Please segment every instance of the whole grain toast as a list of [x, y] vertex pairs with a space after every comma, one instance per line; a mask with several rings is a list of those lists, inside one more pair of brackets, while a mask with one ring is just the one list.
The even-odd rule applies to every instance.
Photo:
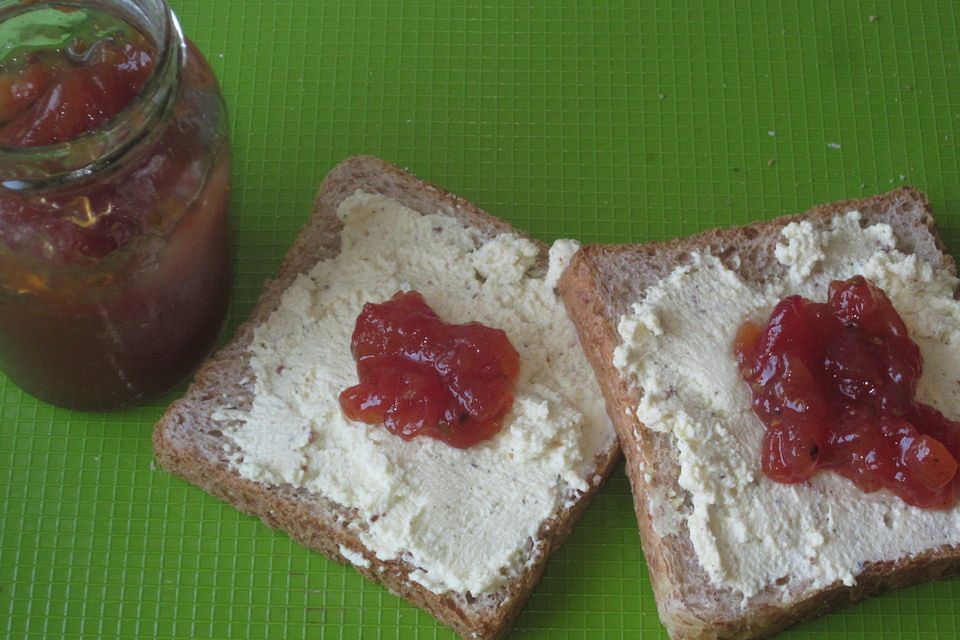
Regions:
[[[317, 494], [289, 485], [269, 486], [243, 478], [229, 466], [224, 448], [225, 436], [211, 417], [226, 397], [236, 406], [248, 408], [254, 399], [248, 349], [255, 329], [277, 308], [284, 290], [301, 274], [311, 269], [318, 261], [338, 255], [342, 224], [335, 214], [340, 203], [358, 190], [385, 195], [420, 213], [441, 213], [479, 230], [486, 240], [504, 232], [519, 233], [508, 224], [482, 211], [464, 199], [425, 182], [380, 159], [359, 156], [347, 159], [329, 173], [318, 192], [313, 213], [286, 255], [276, 279], [267, 282], [252, 315], [237, 331], [229, 343], [202, 366], [184, 397], [171, 405], [157, 425], [152, 439], [157, 460], [164, 467], [246, 513], [259, 517], [269, 526], [283, 530], [301, 544], [341, 563], [349, 563], [343, 552], [366, 559], [355, 568], [366, 577], [387, 587], [391, 592], [424, 609], [466, 638], [503, 638], [538, 581], [553, 550], [560, 546], [617, 461], [619, 449], [615, 444], [596, 458], [594, 475], [589, 491], [542, 523], [537, 541], [524, 559], [524, 568], [497, 593], [476, 596], [458, 593], [436, 594], [407, 577], [416, 568], [404, 561], [381, 561], [362, 544], [350, 526], [363, 518], [359, 514]], [[537, 241], [541, 252], [536, 269], [546, 269], [547, 246]]]
[[854, 209], [861, 211], [863, 224], [886, 223], [893, 228], [900, 251], [918, 256], [935, 267], [956, 273], [956, 266], [937, 233], [929, 203], [923, 194], [911, 188], [901, 188], [885, 195], [818, 206], [805, 213], [737, 228], [710, 230], [691, 237], [639, 245], [589, 246], [582, 248], [560, 280], [559, 290], [579, 333], [582, 344], [596, 372], [625, 456], [643, 546], [661, 618], [673, 640], [765, 638], [792, 624], [878, 592], [960, 573], [960, 546], [936, 549], [894, 562], [867, 564], [852, 588], [838, 582], [823, 590], [794, 589], [786, 601], [781, 601], [774, 586], [760, 592], [741, 609], [742, 595], [713, 584], [699, 563], [684, 521], [679, 534], [659, 536], [653, 526], [647, 480], [641, 470], [646, 465], [655, 465], [657, 476], [648, 481], [671, 488], [690, 499], [678, 482], [679, 471], [673, 434], [646, 429], [635, 416], [642, 390], [632, 389], [613, 364], [614, 351], [621, 342], [617, 323], [648, 290], [685, 261], [693, 251], [709, 251], [749, 282], [760, 283], [784, 276], [785, 268], [775, 259], [774, 248], [784, 226], [798, 220], [824, 221]]

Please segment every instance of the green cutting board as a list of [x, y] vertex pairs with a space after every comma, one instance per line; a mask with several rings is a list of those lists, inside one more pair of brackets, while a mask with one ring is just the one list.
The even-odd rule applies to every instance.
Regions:
[[[378, 154], [466, 197], [545, 241], [566, 235], [590, 242], [656, 240], [806, 209], [815, 203], [882, 192], [908, 182], [928, 192], [949, 247], [960, 251], [960, 46], [960, 3], [956, 0], [794, 2], [785, 0], [475, 2], [468, 9], [435, 2], [244, 0], [176, 1], [183, 24], [219, 73], [231, 112], [234, 137], [234, 210], [239, 270], [230, 326], [240, 323], [307, 215], [315, 188], [329, 168], [352, 153]], [[153, 466], [150, 431], [169, 399], [135, 411], [105, 415], [75, 414], [40, 404], [0, 377], [0, 638], [451, 638], [430, 616]], [[622, 467], [616, 471], [566, 545], [556, 555], [517, 624], [516, 638], [666, 638], [657, 617]], [[960, 579], [908, 588], [796, 627], [783, 638], [927, 639], [960, 637]]]

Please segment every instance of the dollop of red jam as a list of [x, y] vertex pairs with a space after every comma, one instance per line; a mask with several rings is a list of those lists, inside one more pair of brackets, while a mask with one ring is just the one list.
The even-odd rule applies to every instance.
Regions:
[[857, 276], [845, 281], [832, 281], [826, 303], [816, 303], [797, 295], [786, 297], [774, 309], [764, 328], [749, 322], [740, 327], [734, 348], [742, 377], [750, 385], [753, 410], [766, 427], [762, 451], [762, 469], [769, 478], [782, 484], [807, 481], [818, 469], [830, 469], [847, 478], [866, 493], [885, 488], [912, 505], [924, 508], [948, 508], [956, 503], [960, 487], [957, 461], [960, 457], [960, 423], [949, 420], [937, 410], [914, 399], [923, 366], [921, 353], [886, 294], [863, 276]]
[[341, 392], [339, 402], [348, 418], [370, 424], [382, 424], [392, 433], [408, 440], [418, 436], [432, 437], [458, 448], [467, 448], [492, 437], [501, 430], [503, 418], [513, 405], [512, 391], [520, 372], [519, 356], [504, 331], [473, 322], [457, 325], [443, 322], [416, 291], [397, 293], [385, 303], [366, 303], [356, 322], [351, 344], [360, 383]]
[[127, 107], [142, 90], [154, 67], [155, 49], [141, 33], [132, 28], [94, 42], [76, 41], [64, 49], [36, 51], [5, 65], [0, 72], [0, 145], [23, 147], [48, 145], [68, 141], [100, 127]]

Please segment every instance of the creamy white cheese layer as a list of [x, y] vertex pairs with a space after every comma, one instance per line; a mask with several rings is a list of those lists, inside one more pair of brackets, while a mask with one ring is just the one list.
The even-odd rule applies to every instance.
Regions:
[[[806, 221], [786, 226], [775, 257], [789, 269], [784, 280], [762, 287], [748, 283], [710, 254], [698, 254], [651, 289], [618, 324], [622, 343], [615, 353], [614, 365], [644, 392], [636, 415], [647, 428], [674, 434], [680, 468], [679, 484], [689, 495], [693, 511], [683, 513], [684, 496], [656, 489], [649, 499], [653, 524], [659, 535], [677, 534], [685, 521], [698, 559], [713, 581], [743, 593], [744, 600], [783, 578], [815, 588], [841, 581], [850, 586], [866, 562], [898, 559], [944, 545], [960, 545], [960, 509], [933, 511], [911, 507], [887, 492], [865, 494], [835, 473], [819, 472], [808, 484], [786, 485], [771, 482], [761, 471], [760, 450], [764, 427], [751, 410], [748, 389], [739, 376], [733, 353], [734, 333], [747, 318], [765, 323], [774, 305], [788, 294], [801, 294], [818, 302], [826, 299], [828, 282], [862, 274], [885, 290], [905, 322], [924, 357], [924, 372], [919, 385], [919, 399], [960, 420], [960, 303], [953, 299], [957, 278], [897, 249], [892, 229], [885, 223], [861, 228], [860, 213], [853, 211], [819, 228]], [[644, 470], [649, 480], [656, 481], [656, 467]]]
[[[445, 215], [421, 215], [386, 197], [358, 192], [341, 204], [338, 213], [344, 224], [340, 255], [319, 263], [284, 292], [280, 306], [254, 333], [250, 362], [256, 377], [254, 402], [251, 410], [224, 410], [217, 415], [233, 442], [232, 463], [243, 477], [273, 485], [287, 483], [313, 491], [361, 513], [367, 522], [356, 531], [365, 546], [383, 560], [405, 559], [418, 568], [410, 577], [434, 592], [488, 593], [497, 590], [518, 567], [542, 523], [567, 501], [586, 490], [594, 474], [595, 457], [613, 444], [614, 435], [595, 379], [553, 285], [574, 247], [565, 243], [553, 252], [548, 276], [529, 276], [539, 251], [531, 241], [506, 233], [484, 243], [478, 232]], [[380, 427], [350, 421], [340, 412], [338, 394], [358, 382], [349, 342], [363, 303], [387, 300], [398, 290], [417, 290], [446, 322], [476, 321], [505, 330], [520, 355], [521, 371], [513, 408], [497, 437], [463, 451], [427, 437], [404, 441]], [[362, 567], [362, 556], [343, 554]]]
[[348, 561], [355, 566], [367, 569], [373, 564], [365, 557], [361, 554], [348, 548], [343, 545], [339, 545], [340, 554]]

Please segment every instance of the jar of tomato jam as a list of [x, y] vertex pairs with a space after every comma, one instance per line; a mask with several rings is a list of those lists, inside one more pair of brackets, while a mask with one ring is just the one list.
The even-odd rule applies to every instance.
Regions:
[[0, 0], [0, 367], [20, 388], [47, 402], [78, 410], [111, 410], [140, 404], [162, 395], [189, 374], [210, 351], [223, 328], [232, 280], [228, 213], [229, 145], [225, 107], [216, 79], [200, 52], [187, 40], [165, 0], [102, 0], [95, 2], [49, 2]]

